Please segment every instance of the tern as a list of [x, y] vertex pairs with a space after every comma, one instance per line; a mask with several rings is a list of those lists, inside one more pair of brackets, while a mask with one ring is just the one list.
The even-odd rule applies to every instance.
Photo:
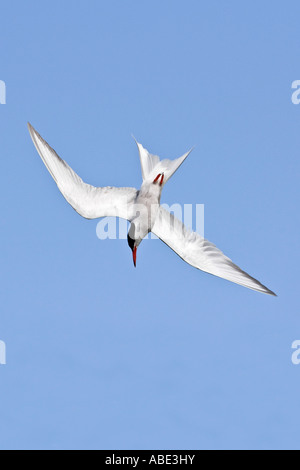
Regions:
[[163, 159], [149, 153], [141, 144], [136, 141], [139, 153], [143, 181], [140, 189], [131, 188], [103, 187], [95, 187], [85, 183], [58, 155], [28, 122], [28, 128], [33, 142], [39, 154], [62, 194], [75, 211], [85, 218], [92, 219], [110, 216], [120, 217], [129, 221], [131, 225], [128, 234], [128, 245], [132, 251], [134, 267], [136, 264], [137, 249], [143, 239], [149, 232], [153, 233], [173, 250], [187, 263], [200, 270], [257, 291], [275, 296], [276, 294], [238, 267], [213, 244], [196, 233], [186, 228], [180, 220], [175, 217], [160, 205], [162, 189], [166, 183], [190, 154], [191, 150], [175, 160]]

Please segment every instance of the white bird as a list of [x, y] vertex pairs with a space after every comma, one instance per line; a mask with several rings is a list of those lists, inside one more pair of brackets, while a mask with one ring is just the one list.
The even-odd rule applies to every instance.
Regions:
[[28, 122], [29, 131], [34, 144], [39, 154], [64, 197], [75, 210], [82, 216], [88, 219], [93, 219], [108, 216], [114, 216], [128, 219], [131, 223], [128, 235], [128, 244], [132, 251], [134, 264], [136, 267], [136, 258], [137, 248], [145, 236], [151, 231], [189, 264], [203, 271], [260, 292], [273, 295], [277, 295], [238, 267], [213, 244], [202, 237], [197, 233], [189, 230], [177, 219], [160, 205], [160, 200], [163, 187], [187, 157], [190, 151], [179, 158], [174, 160], [166, 159], [162, 160], [157, 156], [151, 154], [137, 141], [141, 165], [143, 181], [140, 190], [133, 188], [99, 187], [97, 188], [83, 182], [81, 178], [56, 153]]

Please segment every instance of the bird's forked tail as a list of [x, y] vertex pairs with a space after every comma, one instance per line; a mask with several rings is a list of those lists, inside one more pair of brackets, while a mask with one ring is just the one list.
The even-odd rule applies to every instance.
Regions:
[[154, 181], [158, 174], [164, 174], [163, 185], [167, 182], [180, 166], [190, 153], [192, 149], [179, 158], [173, 160], [165, 159], [161, 160], [158, 156], [150, 154], [142, 145], [135, 140], [138, 147], [141, 165], [143, 181]]

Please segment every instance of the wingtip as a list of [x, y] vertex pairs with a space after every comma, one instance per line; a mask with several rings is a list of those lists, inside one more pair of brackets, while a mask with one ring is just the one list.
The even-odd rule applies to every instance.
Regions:
[[27, 122], [27, 125], [29, 133], [32, 139], [33, 139], [34, 133], [36, 132], [32, 125], [31, 126], [30, 122]]
[[268, 294], [274, 296], [274, 297], [278, 297], [278, 296], [275, 292], [271, 291], [269, 291]]
[[194, 150], [196, 146], [194, 146], [196, 145], [192, 146], [190, 150], [188, 151], [187, 155], [188, 155]]
[[262, 285], [264, 289], [265, 290], [261, 290], [261, 292], [266, 294], [269, 295], [276, 297], [278, 297], [278, 295], [274, 292], [270, 290], [270, 289], [265, 286]]
[[29, 121], [27, 123], [28, 130], [31, 136], [37, 133], [36, 131]]

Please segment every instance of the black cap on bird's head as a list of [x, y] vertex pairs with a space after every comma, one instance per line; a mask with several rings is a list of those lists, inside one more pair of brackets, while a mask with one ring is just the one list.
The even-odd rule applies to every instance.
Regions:
[[129, 236], [129, 233], [127, 237], [129, 247], [131, 248], [133, 255], [133, 259], [134, 265], [136, 268], [136, 254], [137, 250], [136, 241]]

